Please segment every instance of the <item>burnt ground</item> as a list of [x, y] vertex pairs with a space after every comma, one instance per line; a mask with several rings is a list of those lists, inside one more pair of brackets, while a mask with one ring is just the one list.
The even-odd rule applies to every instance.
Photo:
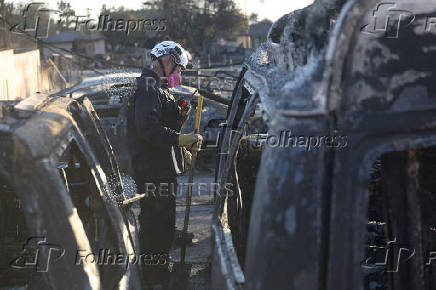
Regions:
[[[193, 183], [194, 183], [193, 189], [192, 202], [190, 214], [190, 221], [188, 231], [194, 234], [193, 241], [194, 245], [186, 249], [186, 262], [192, 265], [188, 290], [206, 290], [210, 289], [210, 260], [212, 248], [211, 237], [211, 228], [213, 209], [213, 193], [207, 185], [202, 185], [198, 191], [198, 183], [209, 184], [214, 183], [214, 171], [210, 168], [199, 166], [200, 168], [195, 171]], [[188, 186], [184, 185], [178, 193], [176, 200], [176, 226], [179, 230], [183, 228], [185, 209], [186, 204], [185, 199]], [[174, 262], [180, 262], [180, 248], [174, 246], [170, 253]], [[178, 177], [178, 181], [179, 185], [188, 183], [189, 175], [189, 171]], [[138, 203], [134, 211], [137, 218], [138, 218], [140, 211]]]
[[[194, 233], [194, 246], [187, 248], [186, 261], [192, 265], [191, 275], [189, 289], [194, 290], [204, 290], [209, 289], [210, 279], [210, 271], [209, 265], [212, 247], [211, 238], [211, 226], [213, 210], [213, 193], [210, 189], [210, 184], [214, 182], [214, 174], [212, 170], [204, 168], [195, 171], [191, 211], [190, 220], [188, 231]], [[182, 229], [183, 225], [185, 210], [185, 198], [187, 186], [183, 186], [184, 191], [177, 196], [177, 207], [176, 224], [177, 228]], [[170, 252], [175, 262], [180, 261], [180, 248], [175, 248]], [[187, 183], [189, 174], [186, 173], [178, 177], [178, 184]], [[197, 183], [204, 183], [209, 185], [202, 185], [199, 192]]]

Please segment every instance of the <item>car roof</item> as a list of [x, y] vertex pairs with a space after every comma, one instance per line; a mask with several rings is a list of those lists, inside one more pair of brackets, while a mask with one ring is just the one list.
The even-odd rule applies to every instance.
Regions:
[[77, 102], [72, 99], [61, 96], [50, 97], [46, 95], [40, 94], [29, 98], [34, 100], [33, 106], [22, 101], [17, 104], [8, 104], [2, 103], [3, 116], [0, 120], [0, 139], [5, 140], [9, 138], [13, 142], [14, 148], [9, 148], [12, 150], [27, 150], [30, 154], [32, 158], [37, 159], [48, 157], [53, 151], [67, 136], [74, 126], [74, 122], [68, 108]]

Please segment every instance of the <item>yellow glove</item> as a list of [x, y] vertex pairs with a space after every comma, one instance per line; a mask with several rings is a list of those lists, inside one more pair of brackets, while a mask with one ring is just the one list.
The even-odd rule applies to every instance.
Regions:
[[191, 134], [179, 134], [178, 145], [181, 147], [193, 148], [191, 149], [195, 151], [200, 151], [201, 146], [203, 139], [201, 135], [199, 134], [189, 133]]

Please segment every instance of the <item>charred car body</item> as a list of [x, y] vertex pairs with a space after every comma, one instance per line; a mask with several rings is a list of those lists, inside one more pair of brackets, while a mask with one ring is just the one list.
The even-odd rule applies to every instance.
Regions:
[[[217, 167], [217, 182], [235, 182], [236, 194], [229, 196], [224, 192], [218, 196], [214, 224], [214, 253], [212, 261], [212, 288], [219, 289], [435, 289], [434, 266], [429, 258], [435, 244], [434, 223], [434, 155], [436, 141], [434, 85], [436, 76], [433, 64], [436, 58], [433, 48], [435, 32], [429, 25], [429, 19], [436, 14], [436, 4], [426, 1], [331, 1], [325, 0], [286, 15], [271, 26], [267, 41], [247, 60], [234, 94], [221, 140], [221, 157]], [[281, 136], [285, 131], [302, 140], [273, 146], [267, 142], [245, 149], [250, 140], [259, 140], [259, 134], [249, 135], [250, 117], [259, 101], [268, 136]], [[260, 165], [253, 164], [248, 175], [238, 162], [241, 157], [253, 154], [255, 149], [261, 157]], [[394, 244], [408, 250], [408, 256], [400, 259], [397, 251], [388, 251]], [[314, 142], [310, 151], [307, 144], [311, 140], [320, 140], [324, 142]]]
[[120, 206], [124, 198], [123, 185], [114, 154], [91, 103], [86, 99], [81, 103], [64, 96], [46, 96], [38, 94], [20, 102], [2, 102], [1, 137], [2, 146], [1, 171], [1, 197], [0, 201], [2, 213], [1, 224], [1, 287], [26, 287], [30, 289], [123, 289], [140, 287], [138, 265], [120, 261], [115, 263], [115, 255], [122, 253], [125, 257], [136, 252], [135, 220], [132, 213]]

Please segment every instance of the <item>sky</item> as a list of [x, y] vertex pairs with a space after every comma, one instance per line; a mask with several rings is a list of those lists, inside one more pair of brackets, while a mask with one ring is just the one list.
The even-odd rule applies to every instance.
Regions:
[[[288, 13], [293, 10], [303, 8], [312, 3], [314, 0], [234, 0], [241, 9], [243, 13], [247, 12], [247, 14], [256, 13], [259, 15], [258, 19], [261, 20], [265, 18], [275, 21], [284, 14]], [[136, 0], [134, 1], [130, 0], [126, 1], [114, 0], [70, 0], [70, 2], [77, 15], [86, 15], [86, 9], [89, 8], [92, 10], [91, 15], [98, 16], [100, 13], [100, 9], [104, 3], [108, 7], [118, 7], [120, 4], [129, 9], [137, 9], [141, 7], [141, 3], [147, 0]], [[45, 2], [49, 8], [56, 9], [58, 0], [11, 0], [5, 2], [19, 2], [23, 3], [38, 2]]]

